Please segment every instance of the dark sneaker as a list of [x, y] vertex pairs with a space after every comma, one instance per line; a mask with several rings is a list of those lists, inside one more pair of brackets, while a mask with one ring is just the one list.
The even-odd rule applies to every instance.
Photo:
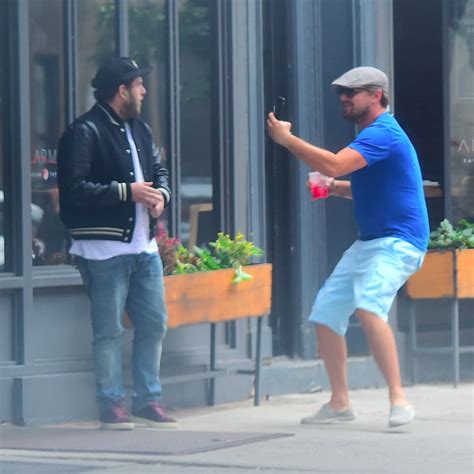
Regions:
[[114, 404], [109, 407], [102, 409], [100, 415], [101, 429], [108, 430], [133, 430], [135, 426], [128, 411], [120, 404]]
[[155, 401], [150, 401], [147, 406], [139, 410], [132, 411], [134, 417], [134, 421], [138, 424], [138, 423], [143, 424], [150, 427], [172, 429], [178, 428], [178, 424], [177, 421], [167, 415], [162, 405]]

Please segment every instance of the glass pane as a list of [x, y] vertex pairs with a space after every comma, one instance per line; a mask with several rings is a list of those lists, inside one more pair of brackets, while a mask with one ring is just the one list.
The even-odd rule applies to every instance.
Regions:
[[65, 112], [64, 55], [63, 2], [59, 0], [36, 0], [29, 3], [30, 63], [31, 129], [31, 183], [32, 189], [33, 265], [51, 265], [65, 263], [67, 259], [65, 230], [59, 216], [59, 208], [56, 165], [57, 143], [65, 124]]
[[77, 12], [78, 38], [77, 72], [78, 84], [78, 111], [77, 115], [81, 115], [91, 108], [95, 101], [90, 83], [95, 74], [98, 67], [104, 60], [114, 54], [115, 50], [115, 5], [113, 0], [83, 0], [77, 4], [78, 8]]
[[[169, 134], [168, 109], [169, 88], [168, 83], [166, 0], [129, 0], [129, 41], [130, 57], [136, 61], [139, 66], [152, 66], [152, 71], [144, 79], [147, 92], [142, 109], [142, 119], [146, 121], [152, 129], [155, 142], [160, 151], [162, 165], [170, 169], [167, 161], [168, 139]], [[166, 211], [159, 220], [168, 228], [168, 214]]]
[[5, 240], [6, 234], [5, 209], [6, 207], [5, 202], [4, 179], [4, 164], [6, 160], [4, 158], [5, 155], [4, 150], [4, 122], [2, 118], [6, 116], [3, 112], [4, 99], [3, 94], [3, 86], [0, 92], [0, 100], [2, 107], [0, 114], [0, 272], [5, 270]]
[[474, 0], [454, 0], [449, 3], [450, 9], [449, 13], [450, 51], [449, 57], [450, 63], [450, 105], [451, 159], [452, 206], [454, 222], [463, 218], [474, 221], [474, 85]]
[[[213, 132], [215, 128], [212, 118], [213, 104], [212, 71], [213, 57], [216, 53], [216, 47], [211, 40], [211, 7], [214, 3], [207, 0], [179, 0], [179, 55], [180, 81], [181, 157], [181, 172], [180, 195], [182, 210], [181, 220], [179, 224], [181, 241], [189, 245], [190, 235], [198, 245], [215, 239], [218, 228], [215, 205], [213, 211], [207, 211], [215, 199], [214, 165], [218, 162], [213, 147]], [[197, 219], [191, 219], [192, 213]], [[199, 223], [197, 233], [195, 226]]]
[[[5, 171], [8, 153], [6, 148], [7, 122], [3, 119], [7, 117], [8, 109], [6, 101], [8, 96], [7, 91], [7, 74], [1, 74], [0, 77], [0, 272], [5, 271], [8, 267], [8, 260], [5, 251], [5, 242], [7, 238], [7, 216], [5, 215], [6, 205], [5, 186]], [[0, 64], [8, 64], [7, 58], [8, 46], [6, 41], [8, 37], [6, 21], [6, 15], [2, 15], [0, 19]]]

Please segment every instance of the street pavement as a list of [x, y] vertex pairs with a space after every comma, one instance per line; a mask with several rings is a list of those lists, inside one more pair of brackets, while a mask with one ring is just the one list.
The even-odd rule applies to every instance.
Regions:
[[[24, 451], [0, 449], [0, 474], [79, 473], [92, 474], [101, 473], [120, 474], [157, 472], [166, 474], [178, 473], [197, 474], [206, 473], [241, 474], [261, 472], [266, 474], [339, 473], [470, 474], [474, 473], [474, 384], [462, 384], [456, 388], [449, 385], [419, 385], [407, 388], [407, 395], [418, 411], [416, 420], [408, 426], [391, 429], [387, 427], [388, 407], [386, 390], [378, 389], [357, 390], [350, 393], [357, 420], [350, 423], [327, 425], [300, 425], [299, 420], [317, 410], [321, 404], [327, 401], [328, 393], [298, 394], [275, 397], [265, 401], [258, 407], [254, 407], [251, 400], [212, 407], [174, 411], [172, 415], [180, 420], [180, 430], [189, 431], [290, 433], [294, 436], [261, 441], [229, 448], [184, 455], [146, 455], [98, 452], [94, 453], [41, 451]], [[90, 428], [98, 425], [94, 420], [60, 425], [69, 428]]]

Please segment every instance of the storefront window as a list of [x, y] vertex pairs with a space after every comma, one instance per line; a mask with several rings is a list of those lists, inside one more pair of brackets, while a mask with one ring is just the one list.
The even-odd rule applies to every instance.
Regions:
[[[6, 116], [6, 97], [5, 93], [6, 85], [3, 81], [7, 78], [3, 74], [0, 78], [0, 157], [0, 272], [4, 271], [7, 267], [6, 262], [5, 248], [6, 232], [7, 225], [5, 213], [6, 208], [5, 201], [5, 192], [4, 187], [5, 175], [4, 171], [6, 163], [6, 153], [5, 132], [6, 124], [4, 120]], [[4, 65], [6, 62], [4, 56], [4, 50], [3, 46], [0, 46], [0, 60]]]
[[115, 54], [115, 4], [113, 0], [84, 0], [77, 3], [78, 27], [77, 70], [78, 88], [78, 108], [77, 115], [81, 115], [91, 108], [95, 101], [90, 83], [96, 72], [100, 64], [107, 58]]
[[450, 48], [448, 57], [450, 78], [450, 132], [451, 154], [450, 160], [451, 168], [452, 216], [454, 221], [464, 218], [474, 222], [474, 0], [452, 0], [449, 4], [449, 20]]
[[[152, 72], [144, 78], [147, 94], [143, 104], [142, 117], [152, 128], [154, 140], [160, 151], [161, 164], [169, 169], [168, 154], [169, 144], [167, 143], [169, 127], [168, 116], [169, 84], [168, 86], [167, 39], [166, 0], [129, 0], [129, 42], [130, 56], [141, 66], [152, 66]], [[168, 229], [168, 214], [164, 213], [160, 220]]]
[[[0, 272], [4, 271], [5, 267], [5, 218], [4, 213], [5, 203], [3, 185], [3, 155], [3, 135], [0, 130], [0, 147], [1, 145], [0, 154], [0, 216]], [[3, 120], [2, 123], [3, 126]]]
[[[180, 238], [188, 245], [190, 236], [197, 245], [215, 239], [218, 228], [215, 205], [215, 169], [218, 158], [215, 154], [213, 144], [216, 127], [213, 118], [213, 102], [216, 96], [212, 83], [212, 67], [217, 48], [211, 38], [211, 10], [215, 2], [208, 0], [179, 0], [179, 68], [180, 83], [181, 155], [180, 159], [181, 169], [180, 196], [182, 213], [180, 224]], [[196, 235], [196, 224], [199, 224], [199, 231]]]
[[65, 94], [64, 73], [64, 34], [63, 9], [64, 3], [60, 0], [37, 0], [28, 3], [29, 9], [30, 53], [31, 135], [31, 175], [32, 197], [32, 216], [33, 232], [32, 241], [34, 265], [51, 265], [67, 263], [66, 242], [66, 233], [59, 216], [59, 206], [57, 182], [57, 143], [65, 124], [65, 107], [64, 100]]

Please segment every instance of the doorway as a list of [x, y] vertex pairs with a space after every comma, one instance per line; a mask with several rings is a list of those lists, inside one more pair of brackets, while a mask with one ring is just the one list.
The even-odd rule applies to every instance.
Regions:
[[[266, 188], [268, 208], [266, 225], [268, 238], [267, 247], [269, 261], [273, 264], [272, 310], [269, 321], [272, 331], [272, 348], [274, 356], [283, 355], [293, 356], [297, 351], [295, 344], [295, 329], [291, 318], [294, 296], [290, 283], [292, 270], [290, 250], [291, 245], [290, 212], [290, 200], [286, 194], [281, 192], [282, 189], [290, 189], [291, 161], [285, 158], [287, 154], [286, 150], [275, 144], [267, 136], [265, 168], [267, 188]], [[264, 23], [264, 66], [265, 110], [272, 110], [277, 96], [289, 97], [289, 58], [287, 50], [288, 38], [288, 14], [290, 5], [287, 0], [276, 2], [272, 0], [263, 0], [263, 17], [267, 19]], [[285, 109], [288, 118], [291, 122], [291, 110]]]
[[[394, 38], [394, 82], [395, 116], [412, 141], [417, 151], [424, 180], [438, 182], [443, 190], [445, 189], [444, 160], [445, 139], [444, 134], [444, 118], [443, 49], [443, 23], [442, 0], [420, 0], [416, 2], [409, 0], [398, 0], [393, 4]], [[427, 198], [430, 223], [430, 229], [434, 229], [444, 217], [444, 203], [443, 196]]]

